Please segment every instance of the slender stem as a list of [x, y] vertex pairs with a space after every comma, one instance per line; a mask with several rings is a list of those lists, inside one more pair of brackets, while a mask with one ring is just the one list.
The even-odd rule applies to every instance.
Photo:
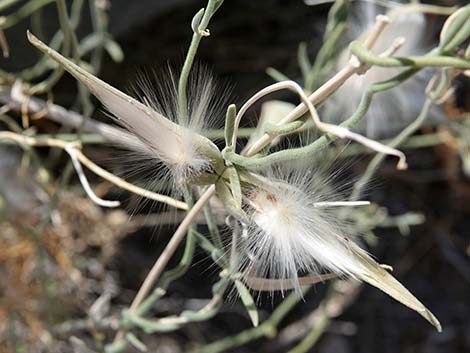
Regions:
[[[161, 202], [180, 209], [187, 210], [188, 206], [183, 202], [174, 199], [168, 196], [155, 193], [137, 186], [129, 183], [124, 180], [105, 170], [94, 163], [89, 159], [75, 146], [73, 153], [81, 163], [96, 174], [121, 188], [150, 199]], [[62, 140], [46, 138], [38, 139], [32, 137], [26, 136], [8, 131], [0, 131], [0, 140], [12, 140], [22, 145], [35, 146], [44, 146], [61, 148], [65, 150], [71, 146], [71, 143]]]
[[[411, 137], [406, 141], [399, 146], [403, 150], [410, 149], [414, 149], [434, 146], [439, 145], [445, 143], [441, 133], [434, 133], [428, 134], [415, 136]], [[342, 158], [346, 158], [357, 155], [362, 154], [369, 154], [374, 152], [358, 144], [352, 144], [348, 146], [347, 150], [344, 151], [337, 157]], [[392, 141], [392, 139], [388, 139], [386, 140], [382, 140], [381, 143], [389, 145]]]
[[[154, 290], [154, 295], [149, 295], [145, 301], [143, 301], [136, 311], [137, 316], [143, 316], [148, 311], [167, 289], [167, 288], [171, 282], [185, 274], [189, 268], [194, 255], [196, 239], [194, 226], [189, 226], [184, 252], [179, 264], [174, 268], [164, 273], [159, 287]], [[189, 207], [193, 207], [192, 195], [188, 194], [189, 196], [184, 198]]]
[[[353, 75], [357, 73], [363, 73], [368, 68], [359, 61], [357, 57], [352, 56], [347, 66], [341, 70], [309, 96], [308, 99], [312, 105], [318, 105], [327, 98], [348, 79]], [[374, 45], [382, 32], [390, 21], [386, 16], [380, 15], [377, 16], [375, 25], [364, 42], [364, 48], [370, 50]], [[262, 150], [271, 143], [275, 136], [265, 134], [254, 143], [251, 146], [244, 154], [245, 156], [250, 157], [254, 155]], [[299, 118], [307, 112], [308, 108], [305, 103], [301, 103], [277, 124], [279, 125], [283, 125]]]
[[[385, 159], [385, 155], [379, 152], [372, 160], [369, 164], [366, 170], [361, 177], [355, 184], [350, 199], [352, 201], [358, 200], [361, 196], [363, 190], [379, 166]], [[427, 99], [420, 113], [416, 119], [395, 138], [392, 141], [388, 146], [397, 146], [401, 144], [418, 129], [423, 123], [427, 117], [433, 103], [432, 99]]]
[[[349, 64], [337, 73], [329, 80], [307, 98], [313, 105], [317, 105], [327, 98], [330, 95], [350, 77], [356, 73], [358, 68], [353, 65]], [[270, 143], [274, 137], [267, 134], [265, 134], [253, 144], [244, 154], [248, 157], [252, 156], [260, 151]], [[301, 103], [277, 124], [279, 125], [283, 125], [299, 118], [305, 114], [308, 110], [307, 104]]]
[[[15, 25], [22, 20], [28, 17], [39, 9], [57, 0], [32, 0], [27, 3], [12, 14], [6, 17], [3, 17], [0, 23], [0, 29], [7, 29]], [[5, 4], [0, 4], [0, 7], [8, 6], [15, 2], [11, 0]]]
[[292, 341], [296, 338], [296, 334], [302, 335], [306, 334], [302, 330], [305, 326], [310, 327], [308, 334], [304, 337], [300, 343], [287, 352], [290, 353], [304, 353], [309, 352], [327, 328], [332, 319], [341, 315], [346, 308], [354, 302], [357, 297], [362, 286], [361, 282], [353, 281], [347, 282], [335, 281], [329, 286], [325, 297], [317, 308], [306, 317], [286, 328], [280, 333], [280, 337], [289, 335]]
[[6, 38], [2, 29], [0, 29], [0, 47], [2, 51], [2, 54], [4, 58], [8, 58], [10, 54], [10, 51], [7, 39]]
[[[293, 292], [277, 307], [268, 319], [258, 326], [244, 331], [234, 336], [228, 337], [195, 350], [191, 351], [191, 353], [217, 353], [238, 347], [258, 338], [265, 337], [274, 337], [277, 331], [277, 327], [284, 318], [295, 306], [301, 299], [302, 295], [296, 292]], [[303, 288], [303, 293], [306, 293], [310, 287], [308, 286]]]
[[135, 311], [150, 291], [160, 276], [172, 256], [175, 252], [178, 246], [183, 239], [189, 226], [190, 226], [194, 219], [203, 208], [205, 205], [215, 193], [215, 186], [211, 185], [201, 196], [194, 206], [188, 213], [186, 217], [179, 226], [164, 250], [150, 271], [139, 290], [130, 307], [129, 311]]
[[99, 6], [97, 1], [90, 1], [89, 5], [91, 18], [92, 19], [93, 33], [98, 35], [100, 39], [100, 45], [96, 46], [92, 53], [90, 61], [95, 73], [100, 71], [103, 54], [104, 50], [106, 30], [106, 23], [107, 25], [106, 15], [105, 11]]
[[[57, 4], [60, 24], [63, 34], [64, 42], [70, 42], [71, 49], [72, 53], [72, 57], [75, 63], [79, 65], [80, 59], [79, 47], [77, 38], [75, 34], [73, 25], [69, 18], [66, 7], [65, 0], [57, 0]], [[82, 104], [83, 114], [84, 118], [82, 123], [78, 129], [78, 134], [81, 135], [81, 132], [86, 121], [90, 116], [93, 110], [93, 106], [90, 99], [90, 94], [85, 87], [81, 82], [77, 82], [80, 100]]]
[[309, 351], [323, 334], [325, 330], [328, 326], [331, 320], [331, 319], [326, 313], [320, 316], [314, 327], [310, 331], [306, 337], [295, 347], [288, 351], [288, 353], [305, 353]]
[[22, 0], [2, 0], [0, 3], [0, 12], [1, 12], [7, 9]]
[[310, 92], [313, 90], [315, 81], [326, 62], [335, 48], [341, 35], [344, 31], [346, 27], [343, 23], [334, 28], [328, 37], [326, 38], [324, 43], [320, 49], [315, 60], [314, 64], [307, 74], [305, 80], [305, 84], [304, 84], [306, 92]]
[[447, 56], [433, 55], [429, 54], [424, 56], [396, 57], [386, 57], [373, 54], [368, 50], [359, 42], [355, 41], [350, 44], [350, 49], [351, 53], [357, 56], [360, 61], [372, 65], [383, 67], [406, 67], [408, 66], [416, 68], [431, 67], [452, 67], [462, 69], [470, 69], [470, 60]]
[[300, 96], [302, 101], [307, 107], [311, 117], [316, 127], [323, 132], [339, 138], [345, 138], [354, 140], [378, 152], [396, 156], [399, 160], [397, 167], [399, 169], [406, 169], [406, 159], [404, 154], [398, 150], [385, 145], [383, 145], [376, 141], [351, 131], [343, 126], [339, 126], [332, 124], [322, 122], [319, 117], [315, 108], [299, 85], [293, 81], [283, 81], [272, 85], [265, 88], [254, 95], [242, 106], [236, 117], [234, 127], [232, 139], [232, 151], [235, 151], [237, 136], [237, 130], [241, 119], [249, 107], [262, 97], [277, 90], [285, 89], [289, 89], [295, 92]]
[[[206, 9], [204, 10], [202, 18], [196, 28], [193, 28], [193, 36], [184, 63], [178, 85], [178, 97], [179, 119], [179, 123], [183, 125], [189, 123], [187, 96], [187, 86], [190, 72], [201, 40], [204, 36], [208, 36], [209, 34], [207, 27], [211, 18], [215, 12], [217, 0], [209, 0]], [[200, 17], [197, 13], [196, 18]]]
[[211, 236], [212, 243], [219, 249], [223, 249], [223, 244], [221, 239], [220, 234], [212, 209], [211, 205], [207, 204], [204, 208], [204, 216], [207, 223], [208, 229]]
[[[273, 153], [265, 157], [253, 158], [237, 155], [233, 153], [227, 155], [233, 163], [237, 164], [246, 168], [253, 169], [261, 169], [273, 164], [300, 158], [304, 158], [319, 151], [330, 143], [335, 137], [330, 134], [325, 134], [309, 145], [299, 148], [294, 148]], [[354, 127], [365, 115], [371, 103], [374, 94], [395, 87], [409, 78], [419, 71], [418, 69], [409, 69], [386, 81], [373, 84], [364, 92], [359, 105], [353, 115], [343, 122], [340, 126], [348, 128]]]
[[[70, 49], [74, 50], [73, 36], [70, 34], [74, 31], [70, 29], [70, 25], [64, 0], [56, 0], [56, 4], [60, 26], [62, 34], [63, 42], [62, 53], [65, 57], [69, 56]], [[35, 85], [30, 89], [28, 93], [32, 95], [34, 94], [47, 92], [51, 90], [54, 85], [59, 81], [65, 71], [65, 70], [60, 64], [57, 67], [49, 77], [43, 81]]]
[[251, 289], [257, 291], [267, 291], [271, 292], [276, 291], [284, 291], [293, 289], [298, 288], [299, 285], [303, 286], [315, 284], [337, 278], [337, 274], [329, 273], [327, 274], [315, 275], [300, 277], [296, 279], [275, 279], [252, 277], [247, 277], [242, 281]]
[[[14, 75], [21, 77], [25, 81], [30, 81], [44, 74], [44, 72], [50, 69], [50, 62], [52, 61], [48, 55], [44, 53], [37, 63], [33, 66], [19, 71]], [[73, 31], [75, 31], [79, 23], [84, 0], [75, 0], [71, 7], [71, 13], [69, 21]], [[50, 42], [48, 46], [55, 50], [58, 50], [63, 41], [64, 36], [62, 30], [60, 30], [55, 33]], [[81, 50], [83, 56], [86, 52]], [[36, 33], [41, 35], [41, 32]]]
[[307, 43], [305, 42], [301, 42], [298, 47], [297, 55], [299, 68], [300, 68], [302, 76], [304, 80], [305, 81], [309, 71], [310, 71], [311, 66], [312, 66], [308, 57]]
[[106, 200], [102, 199], [96, 195], [89, 184], [88, 180], [86, 177], [79, 159], [77, 156], [76, 150], [72, 143], [71, 145], [66, 146], [65, 150], [69, 155], [83, 188], [90, 199], [95, 203], [100, 206], [105, 207], [118, 207], [120, 204], [120, 202], [115, 200]]
[[272, 78], [274, 80], [278, 82], [283, 81], [290, 80], [290, 78], [286, 76], [286, 75], [274, 68], [270, 67], [269, 66], [266, 70], [266, 74]]

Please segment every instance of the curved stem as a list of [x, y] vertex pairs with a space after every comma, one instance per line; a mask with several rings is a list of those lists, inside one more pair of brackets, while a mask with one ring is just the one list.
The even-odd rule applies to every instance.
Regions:
[[[8, 16], [3, 18], [3, 20], [0, 24], [0, 29], [7, 29], [15, 25], [22, 20], [28, 17], [33, 13], [45, 6], [55, 1], [56, 0], [32, 0], [27, 3], [20, 8], [12, 14]], [[5, 6], [4, 4], [1, 4], [1, 8]], [[6, 5], [8, 6], [8, 2]]]
[[179, 119], [179, 123], [183, 125], [189, 122], [187, 98], [187, 85], [190, 72], [201, 40], [204, 36], [208, 36], [209, 34], [207, 27], [211, 18], [217, 9], [218, 8], [217, 4], [221, 0], [209, 0], [206, 9], [202, 9], [203, 15], [199, 23], [195, 23], [200, 17], [200, 12], [196, 15], [193, 21], [193, 34], [191, 43], [186, 56], [179, 80], [178, 87], [178, 97]]
[[[236, 154], [232, 151], [225, 151], [226, 155], [232, 162], [248, 169], [257, 170], [268, 167], [270, 165], [283, 162], [289, 160], [306, 157], [317, 152], [328, 145], [335, 137], [334, 135], [324, 135], [319, 138], [309, 145], [299, 148], [295, 148], [276, 152], [264, 157], [254, 158], [250, 158]], [[341, 124], [340, 126], [347, 128], [352, 128], [364, 117], [371, 103], [374, 94], [383, 91], [393, 88], [405, 81], [419, 71], [419, 69], [409, 69], [388, 80], [371, 85], [367, 91], [363, 95], [360, 103], [354, 114]]]
[[[372, 159], [367, 168], [359, 180], [355, 183], [353, 191], [349, 200], [353, 201], [358, 200], [361, 196], [363, 190], [377, 169], [384, 160], [386, 155], [379, 153]], [[425, 103], [420, 113], [416, 119], [395, 138], [392, 141], [388, 146], [396, 146], [400, 145], [420, 127], [426, 119], [431, 108], [433, 103], [431, 99], [428, 99]]]
[[350, 44], [350, 51], [362, 62], [372, 65], [383, 67], [404, 67], [408, 66], [416, 68], [433, 67], [452, 67], [460, 69], [470, 69], [470, 60], [447, 56], [435, 55], [431, 53], [424, 56], [394, 57], [385, 57], [373, 54], [363, 46], [360, 42], [355, 41]]
[[186, 217], [179, 226], [164, 250], [150, 271], [139, 290], [130, 307], [129, 311], [135, 311], [147, 295], [160, 276], [167, 264], [186, 234], [187, 230], [195, 218], [205, 205], [215, 193], [215, 186], [211, 185], [204, 193], [194, 205], [188, 213]]

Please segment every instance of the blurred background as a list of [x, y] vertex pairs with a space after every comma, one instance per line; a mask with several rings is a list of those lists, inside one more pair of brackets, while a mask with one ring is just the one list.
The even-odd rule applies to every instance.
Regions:
[[[116, 318], [129, 304], [153, 263], [175, 229], [175, 214], [169, 215], [160, 207], [112, 187], [110, 183], [89, 175], [97, 194], [122, 201], [124, 208], [102, 209], [86, 198], [65, 154], [55, 149], [23, 149], [0, 141], [0, 352], [92, 352], [93, 342], [108, 342], [113, 335], [103, 318]], [[440, 335], [417, 314], [370, 286], [361, 287], [319, 333], [316, 343], [306, 351], [324, 353], [470, 353], [470, 167], [470, 131], [453, 125], [455, 121], [468, 118], [470, 107], [468, 78], [457, 78], [453, 98], [442, 107], [445, 120], [420, 130], [419, 135], [440, 132], [442, 138], [433, 145], [406, 149], [410, 169], [397, 172], [394, 160], [384, 161], [367, 194], [368, 199], [386, 209], [390, 222], [375, 229], [367, 242], [378, 262], [393, 265], [395, 276], [439, 318], [444, 329]], [[273, 81], [265, 70], [272, 66], [296, 81], [301, 79], [297, 57], [299, 42], [306, 42], [310, 57], [314, 57], [320, 46], [330, 4], [310, 6], [299, 0], [270, 0], [260, 1], [226, 0], [209, 25], [211, 36], [203, 40], [196, 59], [210, 68], [218, 79], [231, 87], [234, 102], [239, 104]], [[87, 57], [102, 80], [122, 90], [129, 90], [140, 72], [164, 71], [167, 66], [181, 68], [191, 37], [191, 19], [206, 2], [191, 0], [125, 1], [85, 0], [77, 16], [76, 35], [80, 40], [99, 30], [96, 21], [101, 16], [101, 29], [120, 46], [94, 47], [92, 39], [85, 43], [91, 48]], [[26, 29], [30, 29], [40, 38], [52, 38], [60, 26], [54, 1], [25, 1], [3, 0], [0, 4], [0, 24], [9, 47], [9, 56], [0, 58], [0, 69], [10, 74], [33, 66], [41, 55], [26, 41]], [[228, 298], [217, 315], [210, 320], [184, 326], [177, 331], [139, 336], [150, 352], [184, 352], [236, 334], [251, 327], [250, 319], [239, 301]], [[281, 322], [276, 338], [261, 337], [226, 351], [233, 352], [286, 352], [310, 332], [315, 320], [312, 314], [328, 293], [326, 284], [317, 284]], [[198, 250], [189, 271], [180, 279], [173, 282], [155, 310], [161, 316], [201, 306], [211, 295], [211, 288], [218, 276], [206, 254]], [[0, 92], [0, 130], [14, 130], [22, 126], [22, 109], [10, 101], [12, 82], [4, 79]], [[71, 110], [86, 111], [77, 97], [77, 83], [68, 75], [64, 75], [53, 88], [53, 103]], [[90, 143], [83, 149], [93, 161], [122, 175], [125, 171], [113, 147]], [[41, 116], [31, 120], [29, 129], [46, 134], [69, 134], [73, 128]], [[348, 171], [351, 179], [358, 179], [371, 157], [364, 154], [354, 158]], [[277, 296], [259, 301], [261, 321], [269, 317], [282, 298]], [[3, 18], [10, 18], [34, 2], [39, 9], [7, 28]], [[443, 19], [429, 14], [426, 18], [428, 31], [437, 38]], [[92, 97], [92, 118], [110, 122]], [[279, 93], [276, 98], [296, 103], [296, 97], [287, 93]], [[413, 220], [395, 221], [393, 216], [411, 214]], [[32, 78], [37, 81], [46, 78], [49, 70], [44, 70]], [[66, 1], [68, 11], [72, 12], [80, 1]], [[432, 4], [451, 6], [456, 2], [440, 1]], [[44, 102], [52, 97], [44, 94], [38, 96]], [[177, 257], [170, 262], [169, 269], [177, 264]], [[259, 111], [252, 114], [253, 121], [259, 116]]]

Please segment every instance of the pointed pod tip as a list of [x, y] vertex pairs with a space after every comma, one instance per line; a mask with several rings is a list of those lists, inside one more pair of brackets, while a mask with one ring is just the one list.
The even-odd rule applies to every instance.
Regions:
[[427, 319], [429, 323], [431, 323], [436, 329], [440, 334], [442, 331], [442, 327], [438, 319], [427, 309], [424, 309], [426, 310], [422, 313], [421, 313], [423, 317]]
[[26, 32], [27, 38], [30, 43], [34, 45], [34, 46], [39, 48], [43, 44], [35, 35], [31, 33], [29, 29]]
[[373, 286], [381, 290], [396, 300], [413, 310], [414, 310], [435, 327], [438, 332], [442, 332], [442, 327], [438, 320], [424, 305], [395, 278], [367, 255], [361, 253], [357, 253], [357, 258], [363, 267], [363, 272], [357, 275], [359, 278]]
[[29, 41], [32, 42], [35, 40], [37, 40], [37, 38], [31, 33], [29, 29], [27, 29], [26, 34]]

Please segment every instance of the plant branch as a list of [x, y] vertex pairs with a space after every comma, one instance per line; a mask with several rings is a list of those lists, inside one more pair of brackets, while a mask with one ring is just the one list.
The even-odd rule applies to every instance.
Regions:
[[187, 85], [191, 69], [200, 43], [203, 37], [211, 35], [207, 28], [207, 27], [211, 18], [217, 10], [222, 1], [220, 0], [209, 0], [206, 9], [201, 9], [194, 17], [192, 23], [193, 34], [190, 46], [189, 47], [181, 73], [178, 85], [178, 103], [180, 124], [186, 124], [189, 122], [187, 96]]
[[[94, 163], [83, 154], [81, 150], [77, 148], [77, 145], [73, 145], [73, 156], [75, 156], [78, 161], [96, 174], [121, 188], [136, 194], [156, 201], [161, 202], [180, 209], [187, 210], [187, 205], [183, 202], [179, 201], [165, 195], [158, 194], [131, 184], [109, 172], [100, 167]], [[33, 137], [26, 136], [7, 131], [0, 131], [0, 140], [3, 139], [14, 141], [22, 145], [57, 147], [65, 150], [72, 156], [70, 147], [72, 142], [61, 141], [63, 140], [45, 138], [47, 139], [37, 139]]]
[[182, 221], [164, 250], [157, 260], [147, 276], [132, 303], [129, 310], [131, 311], [135, 311], [147, 295], [160, 276], [165, 267], [186, 234], [188, 228], [205, 205], [215, 193], [215, 186], [211, 185], [201, 196], [191, 209], [189, 211], [185, 219]]
[[[318, 105], [327, 98], [348, 79], [353, 75], [360, 72], [363, 72], [364, 68], [358, 60], [354, 57], [352, 57], [347, 66], [338, 72], [308, 97], [308, 100], [314, 105]], [[377, 16], [375, 25], [366, 39], [364, 43], [364, 46], [369, 49], [373, 47], [379, 36], [383, 31], [389, 22], [388, 18], [385, 16]], [[264, 133], [244, 154], [245, 156], [249, 157], [254, 155], [270, 144], [274, 137]], [[278, 125], [283, 125], [293, 121], [301, 117], [309, 110], [305, 103], [301, 103], [285, 117], [279, 121]]]

